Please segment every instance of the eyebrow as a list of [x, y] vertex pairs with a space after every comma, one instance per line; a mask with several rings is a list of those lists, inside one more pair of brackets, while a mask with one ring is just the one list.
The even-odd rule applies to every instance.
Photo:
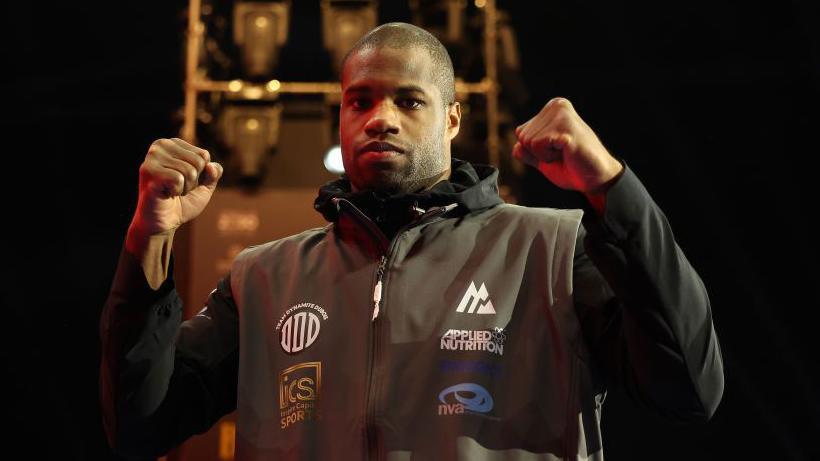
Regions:
[[[397, 88], [396, 93], [401, 94], [414, 93], [420, 93], [426, 96], [427, 92], [420, 86], [412, 84], [407, 85], [403, 85]], [[371, 86], [364, 84], [359, 84], [347, 88], [344, 92], [345, 94], [356, 93], [369, 93], [373, 92]]]

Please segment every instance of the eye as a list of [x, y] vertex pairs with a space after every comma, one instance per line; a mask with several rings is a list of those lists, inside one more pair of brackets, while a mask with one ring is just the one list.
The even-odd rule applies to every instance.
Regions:
[[372, 103], [369, 98], [359, 97], [348, 100], [347, 104], [352, 110], [359, 111], [366, 110], [371, 107]]
[[407, 109], [421, 109], [426, 103], [422, 100], [414, 98], [404, 98], [397, 100], [397, 106]]

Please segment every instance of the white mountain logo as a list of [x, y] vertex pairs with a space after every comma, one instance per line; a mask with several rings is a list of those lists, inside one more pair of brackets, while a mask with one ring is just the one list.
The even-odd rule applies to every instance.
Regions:
[[458, 312], [472, 314], [495, 314], [496, 312], [490, 299], [489, 301], [489, 293], [484, 283], [483, 282], [478, 290], [473, 280], [471, 282], [469, 288], [462, 298], [456, 310]]

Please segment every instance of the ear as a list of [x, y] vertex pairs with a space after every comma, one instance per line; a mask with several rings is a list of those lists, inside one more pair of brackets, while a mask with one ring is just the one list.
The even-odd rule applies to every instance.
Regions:
[[461, 113], [460, 103], [456, 101], [448, 106], [446, 119], [447, 125], [447, 133], [450, 140], [452, 140], [458, 134], [460, 129]]

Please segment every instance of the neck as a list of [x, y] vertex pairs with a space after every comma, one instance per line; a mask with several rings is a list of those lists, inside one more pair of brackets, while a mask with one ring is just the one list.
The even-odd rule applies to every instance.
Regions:
[[449, 179], [451, 172], [449, 168], [444, 171], [433, 176], [419, 179], [407, 180], [397, 184], [387, 185], [383, 185], [379, 187], [367, 187], [359, 188], [351, 182], [351, 190], [354, 192], [361, 192], [369, 190], [376, 193], [385, 194], [391, 196], [401, 195], [415, 193], [423, 193], [432, 189], [435, 185], [444, 180]]

